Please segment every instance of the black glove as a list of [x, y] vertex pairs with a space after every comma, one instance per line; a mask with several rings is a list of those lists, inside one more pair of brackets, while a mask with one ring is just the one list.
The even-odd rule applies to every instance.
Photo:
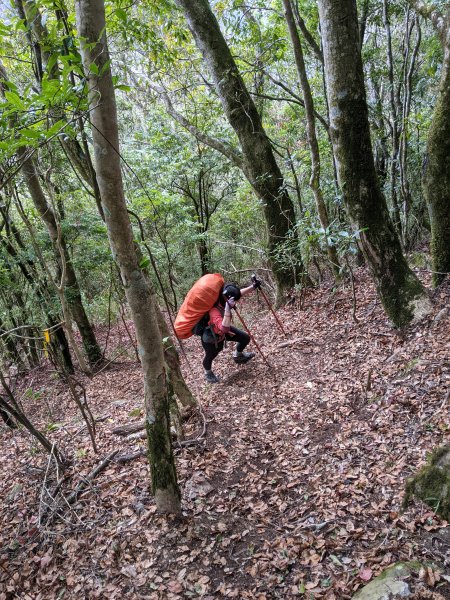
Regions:
[[253, 289], [261, 289], [262, 283], [259, 279], [257, 279], [256, 275], [252, 275], [252, 281]]

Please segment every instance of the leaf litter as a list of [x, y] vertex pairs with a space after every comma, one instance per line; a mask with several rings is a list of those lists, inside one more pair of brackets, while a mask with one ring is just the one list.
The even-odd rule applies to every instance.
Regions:
[[[229, 347], [213, 365], [222, 382], [215, 386], [203, 385], [199, 338], [192, 338], [186, 345], [190, 366], [183, 365], [187, 380], [199, 397], [208, 423], [205, 443], [176, 449], [178, 474], [183, 495], [183, 517], [178, 518], [159, 516], [148, 488], [149, 469], [144, 455], [124, 463], [112, 462], [82, 490], [75, 503], [55, 510], [53, 494], [58, 486], [66, 499], [94, 467], [114, 449], [129, 455], [146, 449], [141, 438], [119, 438], [111, 432], [115, 427], [142, 419], [142, 379], [132, 348], [91, 380], [83, 378], [91, 408], [97, 419], [98, 456], [93, 453], [87, 431], [64, 389], [47, 364], [21, 378], [16, 389], [30, 417], [66, 452], [73, 451], [75, 461], [65, 474], [45, 476], [48, 459], [24, 432], [0, 429], [2, 458], [0, 490], [3, 501], [0, 536], [0, 600], [75, 598], [126, 599], [237, 598], [262, 600], [272, 598], [345, 599], [396, 561], [437, 561], [438, 567], [424, 567], [415, 579], [434, 593], [446, 594], [449, 539], [447, 525], [429, 507], [413, 502], [403, 514], [400, 509], [406, 478], [413, 474], [435, 446], [450, 442], [449, 401], [450, 361], [449, 282], [435, 292], [433, 315], [400, 335], [390, 327], [364, 270], [357, 270], [356, 283], [358, 324], [352, 321], [352, 295], [349, 286], [333, 291], [324, 286], [306, 293], [303, 311], [294, 305], [278, 311], [289, 336], [285, 339], [257, 300], [246, 301], [243, 313], [264, 353], [270, 358], [271, 369], [258, 357], [244, 367], [233, 364]], [[110, 334], [110, 347], [120, 350], [129, 346], [128, 335], [119, 323]], [[195, 437], [200, 425], [194, 413], [185, 424], [187, 437]], [[43, 518], [50, 511], [52, 520]]]

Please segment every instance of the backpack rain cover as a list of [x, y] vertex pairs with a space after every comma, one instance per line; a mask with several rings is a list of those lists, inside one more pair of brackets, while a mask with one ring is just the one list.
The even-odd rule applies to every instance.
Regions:
[[193, 328], [210, 309], [214, 306], [217, 301], [225, 283], [222, 274], [206, 274], [197, 281], [188, 293], [178, 313], [174, 323], [175, 333], [179, 339], [187, 339], [193, 335]]

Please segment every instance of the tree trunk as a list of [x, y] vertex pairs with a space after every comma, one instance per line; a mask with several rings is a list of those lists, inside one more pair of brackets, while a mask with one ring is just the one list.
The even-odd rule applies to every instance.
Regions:
[[64, 465], [64, 459], [60, 454], [55, 446], [39, 431], [34, 427], [27, 417], [22, 411], [18, 405], [1, 371], [0, 372], [0, 382], [5, 391], [6, 398], [0, 395], [0, 409], [1, 409], [12, 417], [19, 423], [23, 425], [38, 441], [48, 453], [52, 453], [60, 466]]
[[[77, 278], [64, 238], [61, 235], [60, 242], [61, 249], [65, 263], [65, 280], [63, 280], [65, 297], [71, 314], [77, 325], [82, 339], [84, 348], [90, 364], [93, 365], [101, 359], [102, 353], [96, 339], [95, 334], [87, 316], [82, 301], [81, 294]], [[24, 159], [26, 151], [23, 147], [18, 153], [23, 162], [22, 169], [26, 183], [34, 204], [46, 226], [55, 250], [57, 261], [60, 265], [58, 242], [58, 226], [53, 209], [48, 203], [41, 186], [35, 164], [31, 158]]]
[[426, 291], [409, 267], [402, 253], [401, 246], [388, 212], [385, 199], [380, 189], [376, 174], [371, 144], [363, 71], [359, 42], [356, 0], [319, 0], [319, 6], [327, 84], [330, 106], [330, 126], [334, 152], [337, 159], [339, 180], [348, 214], [354, 226], [359, 230], [360, 243], [381, 300], [386, 312], [396, 327], [401, 327], [427, 314], [431, 307]]
[[[112, 253], [119, 266], [127, 298], [135, 326], [144, 378], [144, 387], [149, 460], [151, 467], [152, 486], [159, 511], [180, 513], [180, 495], [178, 487], [170, 432], [169, 409], [169, 396], [163, 350], [157, 319], [154, 293], [150, 283], [140, 268], [133, 240], [133, 234], [126, 206], [121, 172], [116, 104], [105, 31], [105, 16], [103, 0], [76, 0], [77, 27], [81, 42], [81, 53], [87, 80], [96, 170]], [[89, 67], [96, 64], [99, 76], [95, 75]]]
[[[165, 346], [164, 353], [166, 362], [169, 369], [169, 374], [172, 387], [174, 392], [183, 406], [196, 406], [197, 402], [187, 385], [181, 372], [180, 366], [179, 355], [172, 340]], [[157, 313], [158, 325], [162, 339], [171, 337], [171, 334], [161, 311], [158, 308]]]
[[17, 426], [9, 413], [4, 410], [0, 407], [0, 416], [7, 426], [11, 429], [17, 429]]
[[[34, 0], [13, 0], [18, 14], [28, 28], [27, 35], [31, 49], [32, 56], [34, 56], [36, 81], [38, 85], [42, 86], [42, 79], [45, 72], [50, 80], [60, 80], [60, 75], [57, 61], [49, 71], [47, 67], [53, 53], [56, 49], [47, 28], [39, 7]], [[94, 174], [90, 168], [90, 157], [86, 155], [85, 150], [76, 139], [66, 136], [58, 136], [59, 141], [78, 175], [82, 180], [92, 187], [95, 196], [96, 183]], [[66, 118], [64, 111], [55, 106], [52, 116], [53, 123]], [[66, 12], [63, 2], [58, 4], [56, 11], [58, 18]], [[68, 52], [64, 44], [62, 49], [58, 48], [63, 54]], [[72, 32], [66, 31], [67, 36]], [[76, 85], [73, 77], [72, 84]], [[72, 52], [77, 51], [73, 47]], [[67, 23], [62, 22], [63, 26]]]
[[433, 284], [438, 285], [450, 272], [450, 10], [448, 8], [441, 38], [444, 46], [444, 56], [439, 90], [427, 141], [427, 153], [423, 181], [423, 189], [429, 210], [431, 227], [431, 248], [433, 271]]
[[[228, 119], [239, 139], [244, 159], [243, 170], [263, 204], [268, 233], [270, 259], [280, 295], [295, 284], [308, 279], [299, 252], [297, 235], [294, 228], [295, 222], [295, 214], [293, 204], [286, 190], [284, 180], [275, 158], [270, 141], [265, 132], [259, 114], [242, 78], [214, 15], [207, 0], [176, 0], [176, 4], [183, 10], [191, 32], [213, 78], [216, 90]], [[290, 246], [294, 259], [292, 266], [288, 266], [289, 261], [283, 260], [283, 256], [286, 252], [286, 246]]]
[[2, 345], [2, 356], [6, 356], [13, 362], [21, 366], [23, 361], [17, 344], [17, 338], [13, 338], [8, 335], [4, 335], [6, 331], [10, 330], [10, 327], [0, 319], [0, 333], [2, 333], [1, 341]]
[[314, 103], [306, 71], [302, 46], [295, 22], [294, 15], [291, 4], [291, 0], [283, 0], [285, 15], [293, 48], [297, 71], [303, 95], [307, 124], [307, 134], [311, 157], [311, 174], [309, 184], [313, 193], [320, 222], [324, 231], [324, 242], [335, 280], [338, 280], [340, 276], [340, 265], [336, 249], [336, 247], [328, 242], [329, 226], [330, 224], [327, 210], [320, 183], [320, 154], [315, 125]]
[[[403, 225], [402, 232], [403, 244], [406, 249], [410, 246], [408, 223], [412, 204], [410, 187], [408, 175], [409, 124], [411, 106], [412, 80], [421, 40], [421, 32], [419, 22], [417, 17], [410, 22], [408, 13], [406, 23], [405, 46], [405, 56], [403, 86], [402, 123], [401, 134], [399, 143], [400, 188], [402, 200], [402, 213]], [[414, 26], [417, 31], [415, 44], [411, 53], [410, 47]]]
[[397, 107], [395, 97], [394, 66], [391, 31], [390, 25], [388, 0], [383, 0], [383, 20], [386, 33], [387, 56], [389, 83], [389, 97], [391, 113], [391, 126], [392, 148], [390, 171], [390, 175], [391, 179], [390, 184], [392, 208], [394, 220], [394, 225], [398, 234], [401, 235], [402, 228], [400, 210], [398, 200], [396, 183], [398, 168], [399, 136], [397, 117]]
[[[18, 231], [13, 223], [9, 221], [6, 233], [7, 238], [1, 238], [0, 242], [7, 252], [14, 260], [23, 276], [34, 290], [41, 305], [45, 312], [45, 307], [49, 302], [51, 295], [46, 280], [40, 282], [33, 259], [28, 255], [26, 262], [20, 258], [13, 241], [18, 245], [21, 250], [25, 251], [26, 247]], [[47, 311], [46, 314], [48, 328], [52, 330], [51, 339], [53, 335], [56, 340], [51, 340], [55, 350], [61, 354], [63, 367], [70, 373], [74, 373], [74, 369], [69, 347], [63, 327], [55, 327], [61, 320], [58, 315], [55, 317]], [[6, 224], [6, 218], [3, 214], [5, 221]]]

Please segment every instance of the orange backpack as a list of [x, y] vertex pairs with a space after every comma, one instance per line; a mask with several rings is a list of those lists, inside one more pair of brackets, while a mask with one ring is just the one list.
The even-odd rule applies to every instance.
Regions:
[[225, 283], [222, 275], [216, 273], [214, 274], [206, 274], [197, 281], [188, 293], [178, 313], [174, 323], [175, 333], [179, 339], [187, 339], [193, 335], [193, 328], [202, 318], [216, 303]]

